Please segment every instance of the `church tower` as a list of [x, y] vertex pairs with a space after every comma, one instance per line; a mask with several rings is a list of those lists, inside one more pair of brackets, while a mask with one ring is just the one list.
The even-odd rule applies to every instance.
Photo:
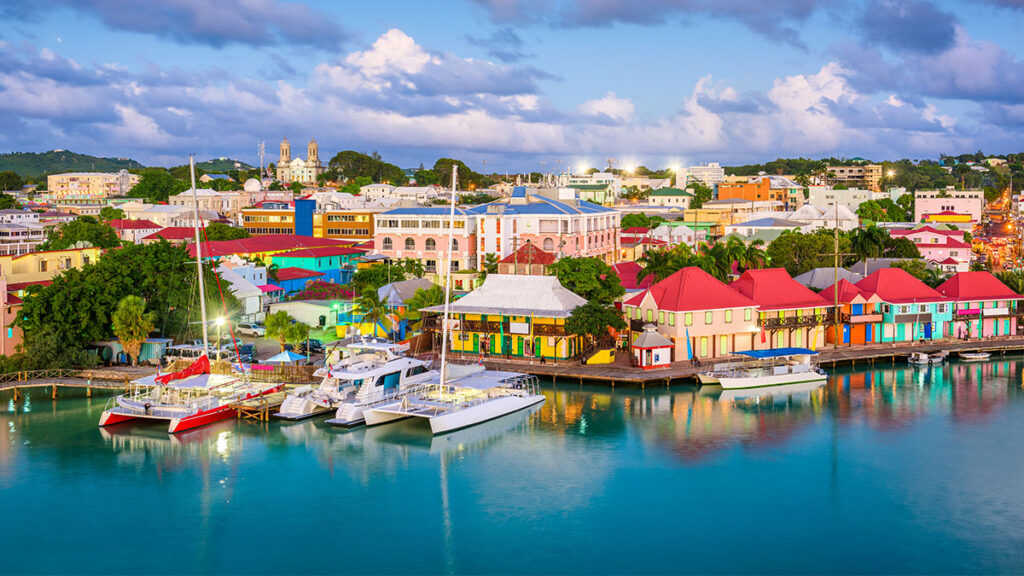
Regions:
[[290, 162], [291, 158], [290, 151], [290, 144], [286, 137], [282, 141], [280, 145], [280, 155], [279, 164], [284, 164]]
[[285, 136], [280, 145], [280, 157], [277, 166], [277, 180], [285, 184], [290, 183], [292, 179], [291, 174], [291, 161], [290, 144]]
[[319, 166], [318, 145], [315, 139], [311, 139], [308, 144], [307, 157], [307, 163], [315, 166]]

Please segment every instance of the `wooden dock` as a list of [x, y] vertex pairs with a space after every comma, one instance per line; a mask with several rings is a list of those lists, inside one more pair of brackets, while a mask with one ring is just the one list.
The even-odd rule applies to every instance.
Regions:
[[[712, 359], [704, 359], [701, 367], [695, 367], [687, 361], [673, 363], [669, 368], [644, 370], [631, 366], [625, 352], [616, 352], [616, 360], [613, 364], [597, 365], [582, 365], [576, 361], [561, 361], [557, 363], [540, 363], [536, 360], [485, 358], [483, 363], [490, 369], [517, 371], [551, 379], [556, 384], [562, 382], [566, 383], [639, 386], [669, 386], [674, 383], [697, 384], [696, 373], [710, 369], [713, 364], [747, 360], [744, 356], [733, 355]], [[889, 363], [894, 364], [905, 362], [905, 358], [912, 352], [963, 351], [984, 351], [996, 355], [1024, 353], [1024, 337], [998, 337], [982, 340], [956, 340], [920, 343], [906, 343], [832, 348], [830, 344], [819, 349], [818, 364], [826, 368], [844, 365]]]
[[0, 374], [0, 391], [12, 390], [15, 401], [20, 400], [22, 390], [34, 388], [51, 388], [51, 397], [56, 400], [59, 388], [72, 388], [85, 389], [87, 396], [91, 396], [93, 389], [120, 391], [126, 390], [131, 379], [135, 378], [134, 372], [130, 373], [122, 371], [51, 369], [53, 370], [23, 371]]
[[288, 391], [282, 391], [268, 394], [230, 404], [230, 407], [236, 412], [238, 419], [252, 419], [260, 421], [269, 421], [271, 412], [279, 408], [287, 397]]

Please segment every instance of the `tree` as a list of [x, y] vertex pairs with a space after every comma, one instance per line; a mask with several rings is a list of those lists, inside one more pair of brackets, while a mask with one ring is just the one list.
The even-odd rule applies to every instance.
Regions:
[[611, 306], [615, 299], [625, 294], [617, 275], [608, 264], [599, 259], [591, 257], [566, 257], [548, 267], [549, 274], [557, 277], [562, 286], [587, 300]]
[[285, 330], [285, 337], [288, 343], [292, 345], [294, 350], [300, 350], [308, 357], [310, 352], [305, 348], [308, 342], [310, 331], [310, 326], [300, 322], [291, 323]]
[[0, 193], [0, 209], [6, 210], [7, 209], [15, 209], [18, 207], [16, 198], [12, 194]]
[[448, 187], [451, 183], [452, 169], [454, 164], [458, 166], [458, 177], [460, 188], [465, 189], [469, 189], [470, 187], [479, 188], [490, 186], [493, 182], [490, 178], [472, 171], [465, 163], [457, 159], [445, 158], [440, 158], [435, 163], [433, 167], [433, 171], [436, 175], [441, 186]]
[[111, 318], [113, 333], [119, 340], [124, 350], [130, 357], [133, 365], [137, 365], [141, 347], [155, 327], [155, 315], [151, 312], [145, 312], [145, 301], [140, 297], [133, 295], [128, 295], [120, 300], [116, 309]]
[[419, 169], [414, 174], [414, 178], [418, 186], [427, 186], [439, 184], [439, 179], [437, 174], [433, 170], [427, 169]]
[[694, 197], [689, 206], [692, 209], [697, 209], [702, 207], [704, 203], [712, 199], [713, 195], [712, 189], [700, 183], [696, 182], [688, 186], [693, 189]]
[[693, 258], [692, 250], [687, 245], [681, 244], [669, 249], [648, 250], [638, 260], [642, 267], [642, 271], [638, 276], [638, 281], [642, 281], [652, 275], [656, 283], [663, 280], [675, 272], [689, 265]]
[[348, 150], [337, 153], [328, 163], [328, 168], [337, 171], [339, 177], [349, 180], [353, 180], [360, 177], [368, 178], [372, 182], [386, 182], [397, 185], [403, 184], [406, 180], [404, 170], [395, 165], [381, 161], [379, 154], [370, 155]]
[[[785, 232], [769, 244], [765, 252], [770, 266], [785, 268], [792, 277], [819, 267], [832, 267], [834, 263], [834, 238], [832, 230], [823, 230], [815, 233], [806, 234], [790, 231]], [[850, 241], [843, 235], [840, 239], [840, 252], [850, 252]]]
[[296, 181], [289, 184], [289, 188], [293, 194], [301, 194], [303, 190], [304, 186], [301, 182]]
[[886, 237], [883, 249], [882, 256], [889, 258], [898, 258], [911, 259], [922, 258], [918, 248], [913, 242], [906, 238], [896, 238]]
[[190, 189], [190, 181], [176, 179], [171, 173], [163, 169], [147, 169], [142, 174], [139, 182], [131, 190], [128, 195], [137, 198], [143, 198], [152, 203], [166, 202], [171, 195], [175, 195]]
[[637, 227], [649, 228], [649, 229], [657, 227], [661, 223], [666, 222], [665, 219], [659, 216], [648, 216], [643, 213], [631, 213], [622, 217], [620, 225], [622, 229]]
[[62, 250], [70, 248], [81, 242], [87, 242], [90, 246], [102, 248], [112, 248], [120, 245], [120, 240], [116, 232], [112, 227], [105, 223], [97, 221], [93, 216], [81, 216], [75, 220], [62, 224], [47, 231], [47, 240], [39, 245], [38, 250], [42, 251], [55, 250]]
[[870, 225], [866, 228], [858, 228], [851, 231], [849, 237], [851, 250], [864, 262], [864, 273], [866, 276], [867, 270], [867, 262], [868, 258], [877, 258], [881, 255], [889, 238], [887, 234], [881, 229], [876, 226]]
[[925, 261], [919, 260], [905, 260], [895, 263], [894, 266], [902, 269], [931, 287], [935, 288], [947, 279], [941, 272], [934, 268], [927, 266]]
[[593, 343], [601, 337], [607, 335], [610, 328], [617, 330], [623, 330], [626, 326], [621, 312], [611, 305], [595, 301], [590, 301], [574, 309], [566, 322], [566, 330], [570, 333], [585, 338], [588, 342]]
[[12, 171], [4, 171], [0, 173], [0, 191], [18, 191], [24, 186], [25, 182], [18, 174]]
[[391, 317], [392, 311], [385, 301], [381, 299], [376, 291], [367, 291], [362, 295], [358, 301], [358, 308], [362, 315], [362, 322], [380, 325], [385, 331], [390, 333], [393, 329]]
[[407, 277], [405, 270], [402, 266], [388, 263], [377, 263], [366, 268], [358, 269], [353, 276], [351, 284], [356, 293], [361, 296], [371, 292], [375, 294], [379, 288], [392, 282], [405, 280]]
[[417, 329], [422, 323], [422, 315], [421, 310], [428, 307], [440, 305], [444, 303], [444, 289], [439, 285], [433, 285], [427, 289], [418, 289], [410, 299], [406, 303], [409, 319], [413, 321], [412, 326]]
[[267, 316], [264, 323], [267, 337], [277, 340], [280, 346], [280, 352], [284, 352], [288, 341], [290, 328], [293, 322], [293, 318], [286, 312], [281, 310]]
[[250, 237], [250, 234], [244, 228], [240, 228], [217, 222], [211, 222], [205, 229], [206, 241], [236, 240]]
[[104, 221], [109, 221], [117, 219], [125, 219], [125, 214], [123, 210], [109, 206], [104, 206], [99, 213], [99, 220]]

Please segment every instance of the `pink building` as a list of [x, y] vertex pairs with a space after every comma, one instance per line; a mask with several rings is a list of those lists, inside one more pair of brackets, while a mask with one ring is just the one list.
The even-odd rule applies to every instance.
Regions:
[[825, 343], [825, 328], [832, 324], [834, 304], [792, 279], [784, 268], [746, 270], [737, 280], [731, 283], [731, 287], [756, 303], [759, 309], [759, 327], [762, 335], [754, 340], [754, 349], [764, 349], [790, 347], [803, 347], [814, 348]]
[[444, 250], [444, 243], [447, 242], [450, 207], [414, 207], [394, 209], [380, 214], [375, 218], [374, 245], [377, 253], [394, 259], [409, 258], [421, 261], [428, 273], [447, 274], [449, 261], [453, 272], [478, 269], [477, 254], [477, 217], [460, 208], [456, 209], [453, 234], [453, 243], [451, 252]]
[[938, 287], [937, 291], [954, 302], [952, 325], [949, 336], [956, 338], [977, 338], [1012, 335], [1017, 333], [1017, 315], [1018, 303], [1022, 297], [1014, 292], [989, 272], [978, 271], [958, 273]]
[[964, 241], [964, 230], [942, 230], [929, 226], [925, 226], [920, 228], [911, 230], [902, 230], [896, 229], [890, 230], [890, 236], [894, 238], [906, 238], [915, 244], [924, 259], [939, 265], [943, 271], [954, 272], [965, 272], [969, 270], [971, 255], [971, 245]]

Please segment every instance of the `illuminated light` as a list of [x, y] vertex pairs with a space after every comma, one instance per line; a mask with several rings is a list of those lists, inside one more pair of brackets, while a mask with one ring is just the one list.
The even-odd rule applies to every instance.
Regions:
[[225, 325], [226, 321], [227, 320], [223, 317], [217, 317], [215, 321], [215, 323], [218, 327], [223, 326]]

